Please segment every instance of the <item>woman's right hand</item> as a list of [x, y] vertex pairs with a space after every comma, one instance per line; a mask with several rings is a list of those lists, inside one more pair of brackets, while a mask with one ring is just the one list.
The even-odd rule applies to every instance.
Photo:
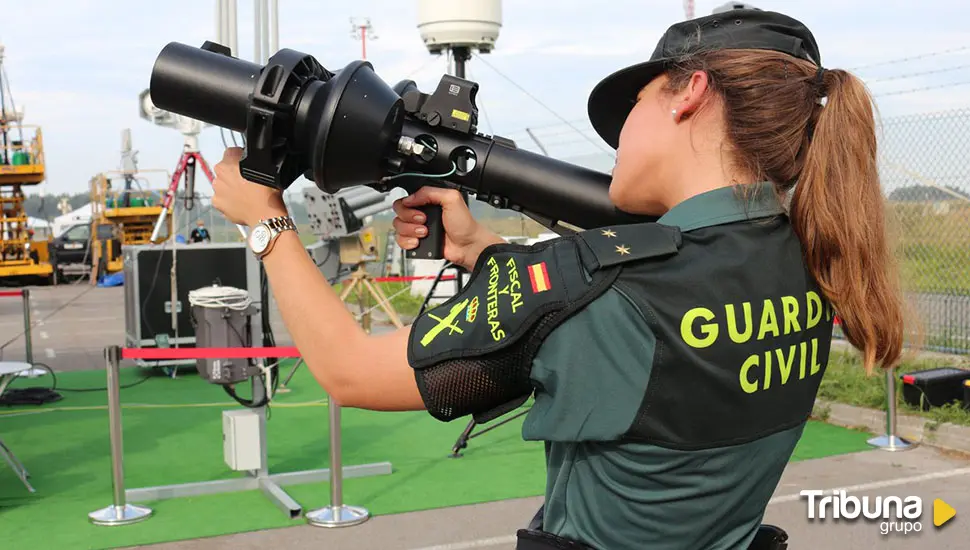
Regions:
[[417, 247], [420, 239], [427, 236], [426, 220], [424, 214], [416, 208], [427, 205], [440, 205], [442, 209], [442, 222], [445, 232], [444, 256], [448, 261], [461, 266], [471, 272], [481, 252], [489, 245], [506, 242], [501, 237], [484, 227], [473, 218], [461, 195], [457, 190], [426, 186], [421, 188], [415, 193], [394, 202], [393, 207], [396, 217], [393, 221], [398, 245], [407, 250]]

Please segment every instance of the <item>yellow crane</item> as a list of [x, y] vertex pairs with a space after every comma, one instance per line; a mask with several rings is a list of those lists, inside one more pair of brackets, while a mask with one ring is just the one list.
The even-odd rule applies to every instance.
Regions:
[[136, 152], [131, 149], [130, 129], [122, 132], [122, 157], [121, 170], [103, 172], [96, 175], [90, 180], [90, 191], [92, 207], [91, 245], [92, 265], [90, 280], [92, 284], [96, 284], [100, 275], [118, 272], [123, 269], [122, 247], [152, 243], [152, 235], [155, 224], [164, 211], [166, 231], [162, 240], [172, 235], [172, 221], [171, 210], [164, 207], [161, 200], [165, 190], [152, 189], [148, 176], [154, 173], [161, 174], [166, 182], [171, 177], [166, 170], [138, 170]]
[[4, 67], [4, 46], [0, 43], [0, 279], [32, 277], [52, 278], [53, 272], [48, 253], [50, 240], [34, 240], [24, 205], [25, 199], [24, 191], [45, 181], [46, 177], [42, 132], [40, 126], [23, 125], [23, 106], [17, 111]]

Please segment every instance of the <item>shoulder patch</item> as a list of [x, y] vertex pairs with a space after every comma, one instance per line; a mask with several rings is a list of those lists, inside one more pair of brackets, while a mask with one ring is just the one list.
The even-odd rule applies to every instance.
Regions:
[[508, 244], [493, 245], [483, 251], [467, 285], [455, 296], [418, 317], [411, 326], [408, 349], [409, 362], [413, 368], [420, 369], [447, 359], [480, 356], [513, 344], [545, 314], [562, 309], [583, 297], [596, 284], [599, 277], [584, 267], [578, 240], [573, 235], [541, 242], [531, 246]]
[[578, 234], [590, 249], [599, 267], [606, 267], [618, 264], [650, 258], [660, 257], [677, 253], [682, 243], [682, 237], [679, 228], [651, 222], [593, 229], [584, 231]]

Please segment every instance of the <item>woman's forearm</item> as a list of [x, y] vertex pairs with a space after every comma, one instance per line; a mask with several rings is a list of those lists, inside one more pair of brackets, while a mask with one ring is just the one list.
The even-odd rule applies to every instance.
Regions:
[[343, 405], [382, 410], [415, 410], [423, 408], [406, 355], [408, 330], [403, 329], [378, 336], [369, 336], [362, 329], [305, 250], [296, 231], [285, 231], [278, 237], [273, 249], [263, 261], [276, 303], [288, 331], [309, 369], [325, 391]]

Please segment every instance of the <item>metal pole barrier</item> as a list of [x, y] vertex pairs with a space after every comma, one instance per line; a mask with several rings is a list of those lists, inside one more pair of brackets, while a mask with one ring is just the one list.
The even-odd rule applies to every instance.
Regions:
[[105, 526], [126, 525], [136, 523], [148, 518], [154, 513], [150, 508], [126, 503], [123, 468], [122, 423], [121, 415], [119, 378], [119, 369], [121, 349], [118, 345], [105, 348], [105, 357], [106, 363], [112, 470], [113, 496], [114, 500], [112, 505], [88, 514], [92, 524]]
[[29, 289], [23, 289], [22, 295], [25, 335], [25, 350], [27, 362], [33, 367], [33, 360], [32, 347], [31, 330], [30, 307], [30, 294]]
[[29, 289], [22, 289], [21, 294], [22, 298], [24, 321], [25, 352], [26, 360], [32, 367], [20, 374], [21, 376], [32, 377], [37, 377], [45, 374], [45, 370], [34, 368], [33, 354], [32, 349], [32, 326], [30, 312], [30, 293]]
[[896, 371], [895, 367], [887, 369], [887, 397], [886, 420], [887, 429], [886, 434], [873, 438], [868, 441], [869, 445], [888, 451], [903, 451], [915, 448], [918, 444], [897, 436], [896, 432], [897, 428], [897, 405], [895, 375]]
[[340, 407], [330, 395], [329, 402], [330, 458], [329, 476], [330, 480], [330, 505], [304, 514], [310, 526], [325, 527], [344, 527], [358, 525], [368, 520], [370, 516], [369, 511], [364, 508], [344, 505], [342, 499], [342, 476], [340, 424]]

